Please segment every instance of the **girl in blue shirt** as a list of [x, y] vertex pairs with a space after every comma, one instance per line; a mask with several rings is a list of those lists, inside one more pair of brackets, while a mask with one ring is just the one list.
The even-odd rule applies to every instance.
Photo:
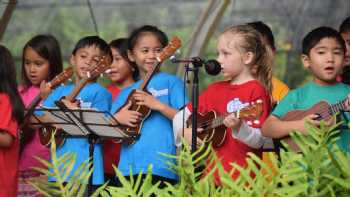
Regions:
[[[157, 72], [152, 78], [147, 86], [148, 93], [144, 91], [136, 90], [134, 97], [138, 105], [144, 105], [148, 107], [152, 110], [149, 116], [144, 120], [139, 137], [134, 144], [122, 146], [118, 168], [126, 178], [140, 174], [146, 174], [149, 166], [152, 165], [152, 182], [156, 183], [161, 180], [161, 188], [165, 181], [171, 183], [175, 183], [177, 178], [176, 174], [169, 169], [168, 162], [175, 163], [175, 160], [166, 157], [161, 154], [175, 154], [176, 149], [174, 143], [174, 139], [172, 129], [172, 119], [176, 113], [187, 101], [184, 97], [184, 85], [182, 80], [175, 76], [161, 72]], [[129, 37], [128, 52], [129, 59], [137, 65], [141, 79], [122, 91], [118, 96], [112, 105], [111, 112], [119, 123], [123, 125], [132, 126], [139, 122], [141, 114], [135, 111], [129, 110], [131, 103], [124, 105], [132, 90], [139, 88], [146, 75], [153, 67], [156, 63], [158, 57], [168, 42], [167, 35], [156, 27], [146, 25], [133, 31]]]

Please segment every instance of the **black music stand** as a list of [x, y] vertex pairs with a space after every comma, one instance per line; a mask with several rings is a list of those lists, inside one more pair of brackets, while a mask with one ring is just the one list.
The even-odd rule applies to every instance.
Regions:
[[[89, 156], [92, 160], [91, 169], [93, 166], [94, 145], [99, 142], [106, 139], [113, 139], [122, 141], [123, 139], [132, 138], [121, 130], [119, 125], [115, 125], [117, 121], [112, 117], [114, 116], [107, 111], [99, 111], [96, 109], [89, 108], [87, 109], [70, 109], [65, 106], [61, 101], [55, 101], [57, 108], [49, 108], [43, 107], [37, 111], [44, 111], [49, 118], [53, 122], [42, 122], [38, 124], [51, 125], [56, 125], [64, 130], [64, 133], [58, 137], [73, 138], [87, 138], [89, 143]], [[92, 188], [93, 172], [89, 178], [88, 191], [88, 195], [92, 194]]]

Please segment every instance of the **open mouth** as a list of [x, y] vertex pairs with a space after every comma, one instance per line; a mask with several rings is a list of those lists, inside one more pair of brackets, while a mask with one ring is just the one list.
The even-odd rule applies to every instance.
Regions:
[[330, 66], [328, 67], [326, 67], [325, 70], [327, 73], [333, 73], [335, 70], [335, 68]]

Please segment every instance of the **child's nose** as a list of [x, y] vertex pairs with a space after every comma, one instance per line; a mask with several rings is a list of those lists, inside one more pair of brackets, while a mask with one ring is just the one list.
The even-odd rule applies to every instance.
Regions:
[[36, 66], [34, 64], [30, 64], [29, 70], [31, 73], [36, 72]]
[[335, 58], [335, 54], [331, 53], [330, 54], [329, 56], [328, 54], [328, 61], [333, 62]]
[[156, 58], [158, 54], [155, 50], [151, 50], [148, 54], [148, 58]]

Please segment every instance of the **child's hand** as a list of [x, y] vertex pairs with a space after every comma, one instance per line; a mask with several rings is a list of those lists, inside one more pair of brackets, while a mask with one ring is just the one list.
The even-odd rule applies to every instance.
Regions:
[[346, 111], [350, 111], [350, 96], [349, 94], [345, 103], [345, 109]]
[[[192, 128], [185, 128], [184, 131], [184, 138], [186, 142], [190, 145], [192, 144]], [[196, 147], [199, 148], [203, 143], [203, 142], [198, 136], [197, 139], [197, 143]], [[199, 133], [203, 131], [203, 129], [202, 128], [198, 128], [197, 131]]]
[[52, 91], [50, 83], [46, 83], [46, 82], [47, 81], [43, 80], [40, 85], [40, 96], [42, 99], [46, 99], [47, 97], [50, 93]]
[[231, 114], [224, 118], [226, 119], [223, 120], [223, 124], [228, 128], [236, 129], [240, 127], [242, 123], [241, 120], [242, 119], [237, 118], [235, 114], [236, 113], [233, 113]]
[[161, 111], [162, 107], [164, 107], [164, 104], [159, 101], [152, 95], [146, 92], [140, 90], [136, 90], [136, 91], [133, 96], [135, 97], [133, 98], [137, 101], [136, 104], [139, 105], [143, 105], [148, 107], [153, 110], [160, 111]]
[[75, 109], [79, 108], [79, 101], [76, 101], [72, 102], [66, 99], [67, 98], [62, 98], [61, 101], [67, 108], [71, 109]]
[[123, 125], [126, 125], [131, 127], [135, 127], [140, 120], [141, 120], [142, 114], [136, 111], [129, 110], [130, 106], [131, 108], [132, 103], [129, 101], [125, 106], [118, 111], [119, 112], [115, 114], [114, 117], [118, 122], [119, 123]]

